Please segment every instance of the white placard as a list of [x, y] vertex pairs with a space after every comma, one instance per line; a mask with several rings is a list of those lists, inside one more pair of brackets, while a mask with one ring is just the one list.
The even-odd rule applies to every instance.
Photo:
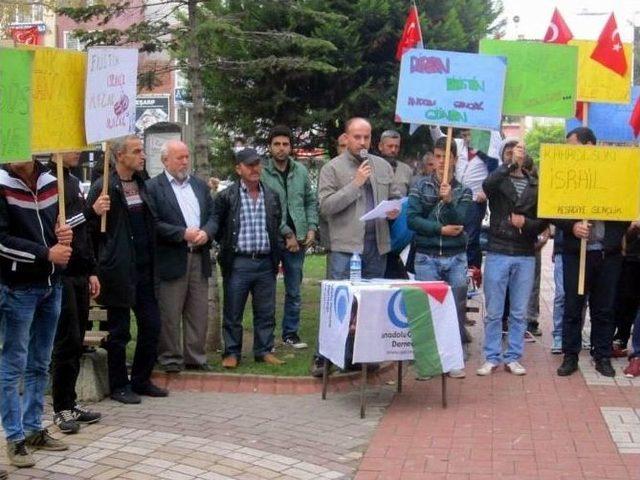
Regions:
[[319, 334], [319, 353], [341, 369], [345, 367], [345, 349], [350, 323], [353, 295], [350, 282], [346, 281], [322, 281]]
[[134, 48], [106, 47], [93, 47], [88, 49], [87, 73], [85, 101], [85, 131], [87, 144], [109, 140], [134, 133], [137, 81], [138, 51]]

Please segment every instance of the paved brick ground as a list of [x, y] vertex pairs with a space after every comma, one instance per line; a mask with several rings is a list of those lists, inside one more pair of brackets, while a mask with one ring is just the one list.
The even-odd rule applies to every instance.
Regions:
[[[63, 437], [72, 446], [69, 452], [36, 453], [37, 465], [35, 469], [22, 469], [12, 474], [10, 479], [87, 479], [104, 480], [115, 479], [148, 480], [158, 479], [181, 480], [265, 479], [274, 480], [296, 480], [352, 478], [372, 434], [393, 394], [393, 387], [380, 387], [371, 394], [367, 420], [361, 421], [358, 416], [359, 398], [357, 393], [331, 395], [323, 402], [317, 394], [301, 396], [176, 392], [167, 399], [144, 399], [141, 405], [125, 406], [109, 400], [93, 406], [105, 415], [102, 423], [83, 428], [79, 434]], [[0, 453], [0, 462], [5, 462], [4, 447]]]
[[418, 382], [408, 377], [405, 392], [395, 398], [377, 429], [356, 476], [357, 480], [381, 479], [475, 480], [602, 479], [639, 480], [640, 474], [640, 382], [621, 378], [624, 360], [616, 361], [617, 380], [605, 379], [596, 373], [585, 351], [581, 354], [580, 373], [567, 378], [556, 377], [555, 371], [562, 357], [550, 354], [551, 311], [553, 300], [552, 264], [550, 260], [551, 244], [545, 248], [541, 300], [541, 327], [545, 334], [535, 343], [527, 345], [523, 363], [529, 371], [525, 377], [516, 377], [500, 369], [491, 377], [476, 377], [475, 370], [482, 362], [480, 351], [482, 328], [480, 323], [472, 329], [475, 339], [473, 355], [468, 363], [466, 380], [449, 380], [449, 406], [445, 411], [440, 405], [440, 381]]

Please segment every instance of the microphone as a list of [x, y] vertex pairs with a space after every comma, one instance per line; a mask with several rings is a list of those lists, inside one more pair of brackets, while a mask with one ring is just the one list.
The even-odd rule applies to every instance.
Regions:
[[363, 162], [364, 161], [369, 160], [369, 154], [368, 150], [363, 148], [363, 149], [360, 150], [359, 155], [359, 156]]

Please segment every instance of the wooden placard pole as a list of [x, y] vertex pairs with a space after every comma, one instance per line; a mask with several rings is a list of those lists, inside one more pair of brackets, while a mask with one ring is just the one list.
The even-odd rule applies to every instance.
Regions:
[[[581, 239], [580, 242], [579, 273], [578, 274], [578, 295], [584, 295], [585, 281], [586, 256], [587, 240], [585, 239]], [[584, 101], [583, 106], [583, 126], [586, 127], [588, 126], [589, 103]], [[583, 218], [582, 223], [586, 226], [589, 222]]]
[[55, 153], [56, 170], [57, 182], [58, 195], [59, 217], [59, 223], [60, 227], [64, 226], [66, 222], [65, 195], [64, 179], [63, 160], [63, 156], [59, 153]]
[[452, 127], [447, 127], [447, 137], [445, 153], [445, 159], [443, 176], [442, 183], [447, 185], [449, 182], [449, 177], [450, 159], [452, 139], [453, 131]]
[[[103, 182], [102, 195], [108, 195], [109, 181], [110, 157], [110, 146], [109, 142], [105, 142], [104, 156], [103, 175]], [[101, 218], [101, 226], [100, 230], [103, 234], [106, 232], [107, 214], [105, 211]]]

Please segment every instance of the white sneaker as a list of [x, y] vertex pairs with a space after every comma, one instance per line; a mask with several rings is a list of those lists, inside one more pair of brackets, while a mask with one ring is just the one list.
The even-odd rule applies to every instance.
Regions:
[[461, 379], [466, 377], [466, 372], [462, 369], [454, 369], [448, 372], [448, 376], [451, 378], [456, 378]]
[[480, 376], [487, 376], [491, 374], [499, 366], [488, 361], [487, 361], [475, 372]]
[[526, 374], [526, 370], [519, 362], [515, 361], [505, 364], [505, 370], [515, 375], [521, 376]]

